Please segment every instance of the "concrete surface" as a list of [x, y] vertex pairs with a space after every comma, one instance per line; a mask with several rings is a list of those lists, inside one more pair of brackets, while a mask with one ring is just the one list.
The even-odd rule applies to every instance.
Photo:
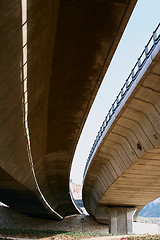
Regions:
[[133, 228], [132, 224], [133, 220], [133, 216], [135, 212], [135, 208], [119, 207], [109, 207], [108, 206], [107, 211], [109, 214], [109, 232], [113, 234], [132, 234], [133, 232]]
[[137, 0], [101, 0], [87, 1], [41, 0], [27, 1], [27, 66], [28, 122], [31, 147], [32, 164], [29, 160], [27, 148], [27, 140], [24, 129], [23, 89], [21, 76], [22, 66], [22, 19], [21, 1], [1, 0], [0, 5], [0, 30], [3, 36], [0, 41], [0, 50], [1, 54], [0, 61], [0, 109], [1, 113], [0, 122], [0, 137], [1, 141], [0, 148], [1, 159], [0, 164], [0, 200], [14, 209], [31, 216], [61, 219], [53, 210], [63, 217], [77, 212], [71, 200], [69, 193], [69, 179], [71, 166], [76, 146], [89, 111], [103, 78]]
[[130, 89], [120, 105], [103, 135], [102, 140], [95, 153], [84, 181], [83, 192], [83, 201], [86, 208], [89, 213], [96, 217], [97, 208], [110, 206], [119, 207], [136, 207], [140, 209], [153, 200], [159, 197], [160, 189], [160, 159], [159, 155], [160, 151], [160, 70], [160, 42], [152, 55], [151, 55], [142, 71], [135, 81], [131, 89]]

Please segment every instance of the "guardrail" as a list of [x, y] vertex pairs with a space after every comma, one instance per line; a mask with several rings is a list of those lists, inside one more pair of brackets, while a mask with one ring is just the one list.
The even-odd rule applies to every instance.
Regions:
[[143, 68], [148, 59], [153, 51], [160, 40], [160, 23], [159, 23], [156, 29], [153, 33], [145, 48], [139, 58], [135, 65], [131, 71], [131, 72], [117, 97], [116, 98], [102, 124], [94, 142], [88, 157], [84, 171], [83, 177], [83, 181], [84, 181], [86, 174], [87, 171], [89, 166], [95, 149], [100, 139], [108, 124], [115, 112], [115, 111], [119, 106], [121, 102], [124, 98], [126, 95], [126, 94], [131, 87], [133, 83]]

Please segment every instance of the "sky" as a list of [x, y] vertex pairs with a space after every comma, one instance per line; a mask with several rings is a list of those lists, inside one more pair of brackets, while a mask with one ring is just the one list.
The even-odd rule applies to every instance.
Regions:
[[138, 0], [138, 1], [133, 12], [125, 30], [120, 42], [105, 76], [91, 109], [85, 124], [80, 138], [76, 149], [73, 161], [70, 177], [74, 183], [82, 184], [82, 177], [85, 165], [90, 151], [97, 134], [101, 126], [103, 121], [116, 97], [119, 93], [122, 87], [142, 52], [145, 46], [149, 40], [153, 32], [156, 28], [160, 21], [160, 0]]

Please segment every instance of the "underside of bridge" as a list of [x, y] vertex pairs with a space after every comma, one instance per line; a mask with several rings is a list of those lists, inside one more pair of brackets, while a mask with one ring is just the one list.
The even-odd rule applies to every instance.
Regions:
[[[156, 50], [156, 57], [151, 56], [139, 76], [133, 92], [131, 90], [122, 102], [116, 116], [111, 123], [104, 135], [103, 139], [95, 153], [85, 177], [83, 188], [83, 196], [84, 204], [88, 212], [101, 222], [108, 220], [110, 215], [112, 219], [116, 216], [124, 215], [123, 219], [127, 216], [128, 212], [133, 213], [135, 208], [141, 209], [144, 206], [153, 200], [160, 196], [160, 43]], [[98, 213], [104, 211], [103, 215]], [[118, 211], [124, 212], [119, 214]]]
[[23, 102], [24, 88], [21, 77], [22, 65], [22, 25], [22, 8], [20, 0], [1, 0], [0, 5], [0, 28], [2, 35], [0, 42], [0, 50], [1, 54], [0, 61], [0, 109], [1, 113], [0, 120], [0, 165], [3, 176], [0, 180], [0, 200], [19, 211], [34, 216], [50, 217], [52, 212], [52, 218], [60, 219], [69, 214], [78, 213], [71, 200], [69, 186], [69, 179], [71, 166], [76, 146], [89, 111], [99, 87], [137, 0], [101, 0], [81, 1], [71, 0], [67, 1], [37, 0], [27, 0], [27, 18], [26, 22], [27, 30], [27, 63], [25, 67], [27, 77], [28, 115], [29, 137], [26, 137], [24, 122], [24, 109]]

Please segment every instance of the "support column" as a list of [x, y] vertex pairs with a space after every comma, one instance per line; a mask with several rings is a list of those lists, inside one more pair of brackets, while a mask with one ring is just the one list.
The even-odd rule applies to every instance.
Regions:
[[137, 209], [130, 207], [132, 208], [126, 207], [108, 207], [107, 210], [109, 214], [109, 229], [110, 233], [117, 234], [132, 234], [133, 230], [133, 216], [136, 210]]

